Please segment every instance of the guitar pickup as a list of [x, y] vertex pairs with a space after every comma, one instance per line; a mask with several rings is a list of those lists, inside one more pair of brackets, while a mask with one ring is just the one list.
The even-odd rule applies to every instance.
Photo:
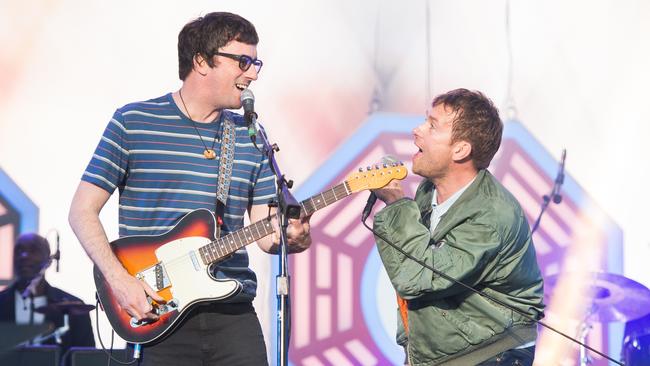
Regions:
[[137, 273], [135, 277], [146, 282], [151, 288], [157, 291], [160, 291], [172, 285], [171, 283], [165, 269], [164, 265], [162, 263], [158, 263], [153, 266], [146, 269], [138, 273]]

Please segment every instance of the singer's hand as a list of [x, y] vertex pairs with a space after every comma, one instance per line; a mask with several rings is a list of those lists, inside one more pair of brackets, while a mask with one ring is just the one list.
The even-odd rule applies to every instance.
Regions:
[[387, 206], [388, 205], [404, 197], [405, 195], [401, 185], [400, 181], [394, 180], [387, 185], [382, 188], [373, 190], [371, 191], [376, 194], [377, 198], [384, 202]]

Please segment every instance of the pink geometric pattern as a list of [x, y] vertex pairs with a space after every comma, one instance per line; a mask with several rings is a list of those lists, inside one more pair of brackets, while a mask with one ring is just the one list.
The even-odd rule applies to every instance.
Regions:
[[[375, 289], [362, 288], [362, 274], [375, 244], [373, 236], [360, 222], [360, 214], [369, 194], [361, 192], [345, 199], [315, 214], [312, 218], [313, 249], [290, 258], [292, 285], [292, 331], [289, 359], [293, 365], [385, 365], [393, 363], [385, 353], [390, 351], [379, 348], [370, 329], [377, 331], [378, 327], [365, 323], [361, 294]], [[561, 204], [551, 203], [544, 214], [539, 228], [533, 236], [539, 264], [544, 277], [560, 272], [566, 249], [578, 232], [595, 232], [603, 243], [594, 243], [595, 247], [614, 247], [613, 256], [602, 261], [601, 268], [605, 271], [616, 269], [621, 243], [620, 229], [600, 210], [568, 174], [561, 192], [563, 197]], [[520, 124], [513, 122], [505, 125], [503, 142], [490, 170], [519, 201], [531, 226], [538, 216], [543, 195], [549, 194], [553, 185], [557, 163]], [[411, 173], [411, 158], [416, 150], [409, 130], [421, 120], [410, 117], [380, 116], [369, 121], [345, 147], [345, 153], [335, 155], [341, 163], [331, 181], [321, 183], [325, 189], [342, 182], [351, 171], [379, 162], [384, 155], [392, 155], [402, 160]], [[589, 344], [608, 353], [608, 328], [596, 326], [590, 333]], [[412, 197], [421, 178], [411, 174], [402, 182], [406, 194]], [[374, 129], [400, 130], [396, 132], [381, 132], [369, 142], [361, 137]], [[383, 307], [396, 303], [394, 298], [381, 300]], [[594, 365], [605, 366], [605, 362], [594, 355]], [[362, 141], [362, 149], [350, 149], [356, 141]], [[583, 220], [595, 214], [604, 220]]]
[[[372, 340], [365, 323], [361, 307], [360, 290], [362, 272], [370, 251], [375, 247], [374, 237], [360, 222], [360, 216], [369, 193], [360, 192], [314, 214], [311, 221], [313, 243], [311, 250], [291, 257], [292, 279], [292, 332], [290, 348], [290, 361], [295, 365], [384, 365], [389, 363]], [[386, 155], [392, 155], [403, 161], [410, 172], [412, 155], [416, 152], [410, 135], [400, 133], [386, 133], [381, 135], [348, 165], [341, 169], [341, 174], [324, 186], [333, 186], [344, 180], [347, 175], [361, 167], [373, 165]], [[410, 175], [402, 181], [407, 194], [412, 196], [420, 180], [418, 176]], [[371, 225], [371, 218], [366, 221]], [[378, 202], [377, 207], [383, 206]]]

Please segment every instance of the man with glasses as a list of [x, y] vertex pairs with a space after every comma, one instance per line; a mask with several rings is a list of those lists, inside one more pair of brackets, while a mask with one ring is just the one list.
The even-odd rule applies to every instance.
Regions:
[[[121, 308], [136, 319], [156, 319], [147, 296], [157, 301], [163, 301], [156, 291], [127, 272], [112, 252], [98, 216], [111, 194], [119, 187], [119, 236], [156, 235], [168, 232], [187, 212], [203, 208], [217, 213], [222, 235], [242, 228], [246, 210], [252, 223], [269, 216], [268, 202], [275, 198], [275, 181], [267, 159], [250, 142], [244, 117], [228, 110], [241, 108], [241, 92], [257, 79], [263, 63], [257, 57], [258, 34], [250, 22], [234, 13], [209, 13], [185, 25], [178, 38], [179, 74], [182, 84], [179, 90], [151, 100], [129, 104], [115, 111], [82, 178], [71, 205], [69, 221], [83, 247], [106, 279]], [[244, 247], [214, 268], [212, 275], [218, 278], [236, 279], [242, 290], [226, 300], [195, 307], [174, 331], [155, 344], [143, 348], [144, 365], [202, 365], [206, 364], [249, 365], [268, 364], [261, 328], [252, 304], [256, 291], [256, 276], [248, 267], [248, 257]], [[288, 239], [289, 252], [301, 252], [310, 246], [309, 217], [290, 221]], [[269, 253], [277, 252], [277, 234], [258, 240], [260, 248]], [[229, 178], [219, 180], [223, 173]]]

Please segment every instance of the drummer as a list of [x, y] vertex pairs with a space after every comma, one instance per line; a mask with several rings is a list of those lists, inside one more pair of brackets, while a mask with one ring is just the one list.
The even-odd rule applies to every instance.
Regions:
[[[44, 306], [66, 302], [74, 302], [83, 303], [80, 299], [62, 290], [52, 286], [45, 280], [44, 273], [51, 263], [50, 245], [44, 237], [34, 233], [27, 233], [18, 237], [14, 249], [14, 259], [15, 282], [10, 286], [0, 293], [0, 321], [18, 324], [32, 324], [53, 323], [56, 328], [64, 326], [64, 317], [62, 311], [47, 311], [43, 312]], [[60, 337], [63, 354], [70, 346], [83, 346], [94, 347], [95, 343], [89, 313], [69, 315], [69, 330]], [[44, 344], [57, 344], [57, 340], [53, 337], [42, 342]], [[41, 308], [40, 312], [34, 310]]]

